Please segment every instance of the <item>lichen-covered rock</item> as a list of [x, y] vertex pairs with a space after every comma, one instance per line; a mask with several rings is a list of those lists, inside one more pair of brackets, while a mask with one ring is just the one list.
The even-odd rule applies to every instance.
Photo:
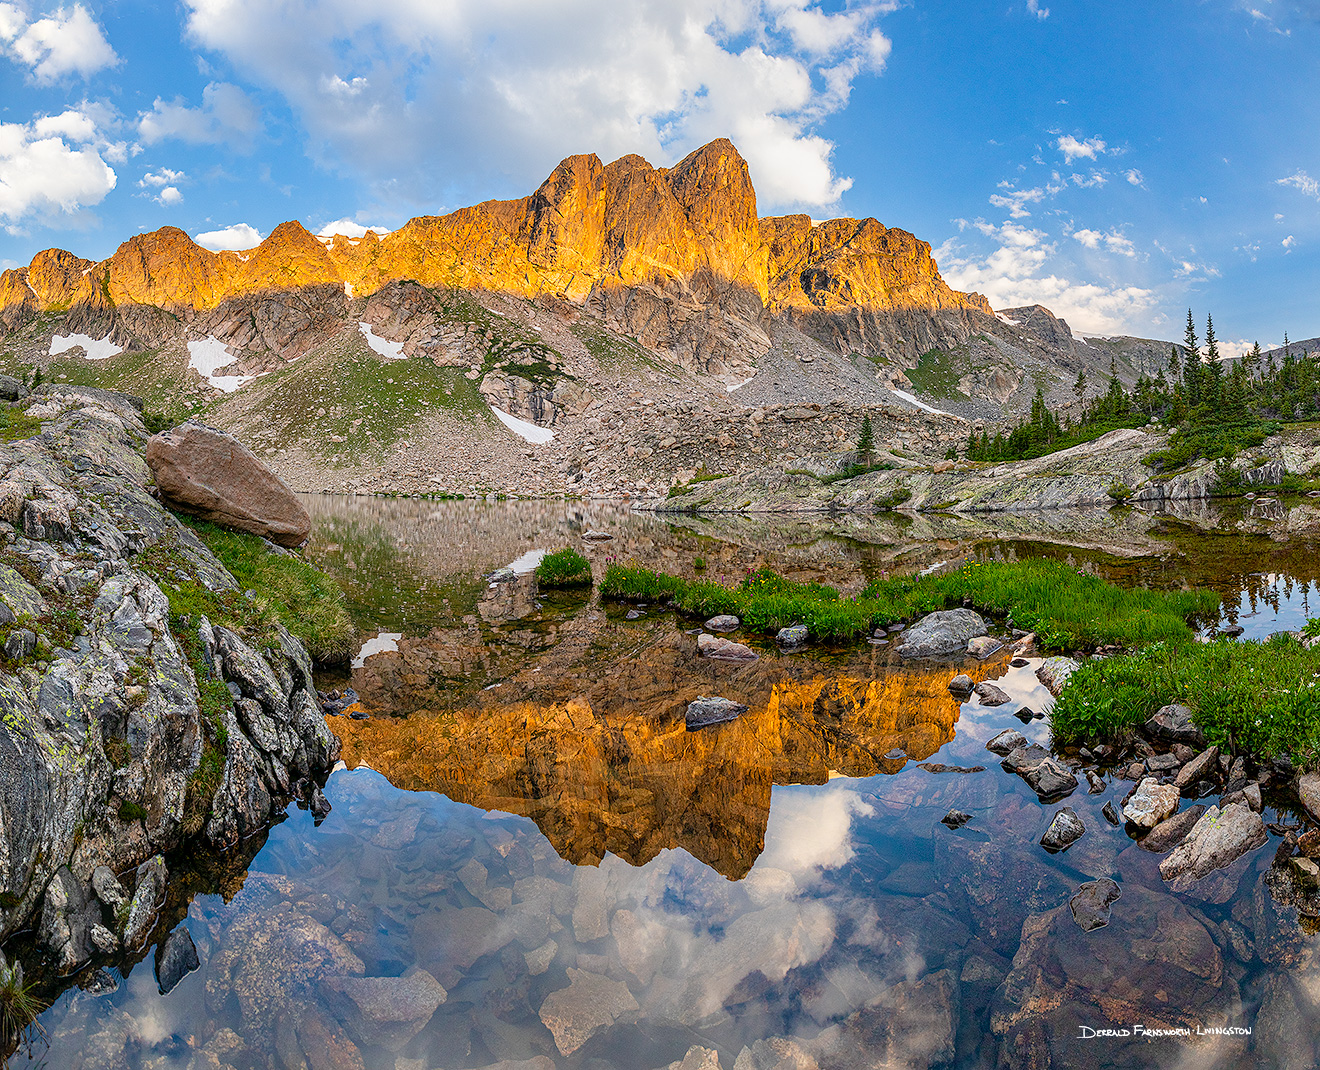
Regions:
[[980, 615], [969, 608], [932, 612], [903, 634], [902, 643], [898, 650], [901, 657], [909, 658], [945, 657], [966, 652], [968, 641], [987, 632], [987, 625]]
[[285, 546], [296, 546], [306, 541], [311, 529], [310, 515], [290, 489], [267, 466], [231, 435], [191, 420], [174, 429], [154, 436], [147, 442], [146, 457], [162, 497], [174, 506], [208, 521], [266, 537]]
[[[164, 894], [164, 875], [149, 866], [129, 896], [115, 876], [178, 847], [196, 831], [210, 831], [213, 842], [227, 845], [266, 826], [278, 797], [294, 781], [326, 774], [338, 747], [317, 707], [308, 654], [293, 636], [277, 631], [271, 651], [256, 652], [238, 636], [202, 621], [194, 627], [201, 658], [194, 664], [170, 629], [170, 605], [159, 584], [184, 581], [218, 592], [235, 589], [235, 581], [195, 535], [152, 497], [142, 451], [147, 438], [139, 404], [126, 396], [91, 388], [46, 385], [36, 390], [27, 415], [41, 422], [43, 435], [0, 445], [0, 531], [7, 536], [6, 563], [0, 567], [0, 623], [22, 619], [36, 641], [13, 649], [19, 657], [0, 678], [0, 939], [34, 921], [62, 969], [116, 950], [121, 932], [130, 949], [147, 937]], [[247, 716], [201, 709], [198, 675], [234, 679]], [[209, 800], [195, 790], [204, 760], [224, 762], [220, 787]], [[52, 512], [25, 514], [23, 502], [57, 503], [68, 516], [51, 525]], [[5, 513], [10, 489], [20, 503]]]

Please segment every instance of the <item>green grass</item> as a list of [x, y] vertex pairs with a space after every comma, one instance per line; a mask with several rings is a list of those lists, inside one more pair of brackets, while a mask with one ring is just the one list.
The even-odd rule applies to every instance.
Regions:
[[592, 583], [592, 574], [590, 562], [581, 554], [570, 547], [547, 555], [536, 568], [536, 577], [539, 587], [543, 589], [589, 587]]
[[1219, 596], [1209, 591], [1166, 592], [1123, 589], [1054, 560], [1040, 558], [1014, 562], [966, 563], [962, 568], [939, 576], [893, 578], [875, 581], [856, 597], [846, 597], [830, 586], [796, 583], [763, 568], [733, 587], [705, 580], [690, 581], [631, 565], [610, 564], [600, 590], [606, 599], [672, 603], [679, 611], [702, 619], [722, 612], [738, 615], [748, 629], [769, 634], [795, 622], [806, 624], [815, 638], [844, 640], [861, 636], [877, 627], [908, 620], [927, 612], [963, 605], [966, 598], [979, 610], [998, 616], [1011, 615], [1018, 626], [1035, 631], [1046, 650], [1066, 650], [1110, 644], [1133, 646], [1160, 641], [1189, 641], [1191, 634], [1187, 620], [1210, 616], [1219, 608]]
[[160, 584], [170, 602], [172, 618], [205, 616], [212, 621], [248, 635], [260, 635], [277, 621], [302, 641], [315, 661], [336, 662], [345, 660], [352, 653], [355, 630], [344, 593], [335, 581], [298, 555], [272, 553], [258, 536], [232, 531], [189, 517], [180, 516], [238, 581], [240, 590], [215, 592], [193, 579], [183, 580], [177, 575], [180, 570], [191, 575], [187, 560], [175, 548], [159, 543], [140, 553], [137, 564]]
[[29, 438], [41, 432], [41, 421], [28, 415], [25, 409], [10, 405], [0, 407], [0, 442], [11, 442]]
[[47, 1005], [35, 995], [36, 982], [25, 982], [21, 965], [17, 963], [8, 966], [0, 958], [0, 1066], [7, 1065], [6, 1053], [14, 1051], [22, 1045], [30, 1030], [34, 1030], [45, 1036], [37, 1020]]
[[[938, 399], [952, 399], [958, 396], [959, 373], [955, 366], [954, 354], [935, 349], [922, 354], [916, 367], [908, 370], [906, 374], [918, 394]], [[966, 347], [959, 347], [963, 359], [962, 363], [966, 363]]]
[[1084, 664], [1072, 677], [1051, 713], [1056, 743], [1066, 743], [1111, 737], [1145, 722], [1159, 707], [1176, 702], [1189, 706], [1208, 740], [1235, 753], [1246, 752], [1265, 757], [1289, 755], [1300, 764], [1314, 767], [1320, 759], [1320, 648], [1311, 651], [1289, 637], [1260, 642], [1158, 643], [1124, 656]]

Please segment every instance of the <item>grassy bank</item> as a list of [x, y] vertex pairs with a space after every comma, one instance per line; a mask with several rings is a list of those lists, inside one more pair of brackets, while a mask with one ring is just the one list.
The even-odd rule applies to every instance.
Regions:
[[1314, 765], [1320, 757], [1320, 648], [1309, 650], [1293, 638], [1281, 637], [1264, 642], [1158, 643], [1122, 657], [1088, 663], [1074, 673], [1051, 714], [1056, 742], [1078, 742], [1114, 736], [1143, 723], [1160, 707], [1175, 702], [1189, 706], [1208, 740], [1232, 751], [1268, 757], [1287, 754], [1300, 764]]
[[1208, 591], [1168, 592], [1123, 589], [1051, 559], [1034, 559], [1015, 562], [970, 563], [943, 575], [878, 580], [854, 597], [846, 597], [830, 586], [792, 582], [766, 569], [755, 571], [735, 587], [704, 580], [691, 581], [633, 566], [611, 564], [602, 585], [602, 596], [614, 600], [672, 603], [680, 612], [702, 618], [721, 613], [737, 614], [751, 630], [770, 633], [794, 623], [806, 624], [814, 637], [845, 640], [867, 634], [870, 630], [969, 602], [978, 609], [1000, 616], [1011, 615], [1017, 625], [1036, 632], [1045, 650], [1064, 650], [1114, 643], [1130, 647], [1161, 641], [1184, 643], [1192, 638], [1187, 620], [1214, 614], [1220, 598]]
[[185, 559], [174, 549], [159, 545], [150, 548], [139, 557], [143, 568], [159, 582], [170, 601], [171, 615], [176, 618], [206, 616], [213, 622], [250, 634], [258, 633], [278, 622], [301, 640], [316, 661], [333, 662], [347, 660], [353, 649], [354, 629], [345, 594], [335, 581], [295, 553], [284, 554], [270, 551], [265, 542], [257, 536], [230, 530], [188, 517], [180, 516], [239, 583], [239, 590], [214, 592], [199, 582], [179, 578], [179, 571], [190, 573]]

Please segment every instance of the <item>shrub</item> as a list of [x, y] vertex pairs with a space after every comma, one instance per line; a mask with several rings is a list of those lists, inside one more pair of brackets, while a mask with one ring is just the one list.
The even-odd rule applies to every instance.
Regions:
[[546, 555], [537, 567], [535, 573], [538, 584], [542, 589], [588, 587], [592, 586], [592, 573], [590, 563], [582, 554], [571, 548], [566, 548]]
[[1131, 497], [1133, 492], [1131, 488], [1126, 484], [1118, 480], [1114, 480], [1107, 489], [1108, 496], [1115, 501], [1124, 501]]

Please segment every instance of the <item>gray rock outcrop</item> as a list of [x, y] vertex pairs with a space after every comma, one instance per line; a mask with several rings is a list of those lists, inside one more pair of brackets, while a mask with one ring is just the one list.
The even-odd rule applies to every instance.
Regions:
[[988, 629], [984, 620], [973, 610], [962, 608], [931, 613], [905, 632], [898, 653], [904, 658], [944, 657], [965, 654], [969, 640], [978, 636], [985, 635]]
[[[278, 628], [256, 640], [196, 619], [186, 628], [171, 613], [165, 590], [185, 584], [220, 595], [238, 585], [195, 535], [151, 497], [140, 403], [124, 395], [89, 388], [46, 385], [35, 391], [26, 412], [41, 423], [41, 433], [0, 447], [0, 633], [23, 626], [35, 640], [0, 676], [0, 939], [36, 920], [44, 942], [63, 970], [72, 970], [98, 953], [139, 946], [148, 939], [166, 890], [162, 856], [196, 834], [221, 847], [264, 827], [293, 780], [323, 775], [337, 756], [337, 744], [317, 706], [308, 653], [295, 637]], [[125, 889], [116, 876], [136, 870], [133, 886]]]

